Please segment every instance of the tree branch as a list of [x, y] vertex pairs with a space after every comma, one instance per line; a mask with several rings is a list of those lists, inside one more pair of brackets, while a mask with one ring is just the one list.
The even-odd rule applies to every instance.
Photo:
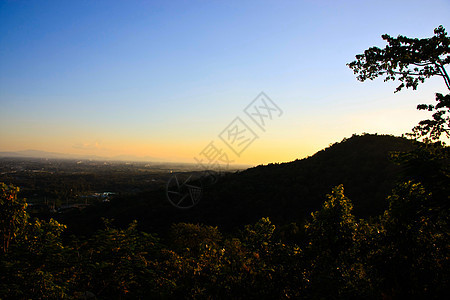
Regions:
[[442, 75], [444, 78], [445, 83], [448, 89], [450, 90], [450, 79], [448, 74], [443, 65], [438, 65], [438, 66], [441, 71]]
[[428, 62], [426, 63], [409, 63], [417, 66], [421, 66], [422, 67], [427, 65], [431, 65], [436, 64], [432, 62]]
[[[406, 75], [415, 76], [427, 76], [426, 74], [416, 73], [407, 72], [393, 71], [389, 71], [391, 72], [398, 75], [404, 75], [406, 72]], [[444, 76], [443, 74], [435, 73], [429, 75], [433, 75]], [[387, 71], [383, 73], [388, 73], [388, 71]]]

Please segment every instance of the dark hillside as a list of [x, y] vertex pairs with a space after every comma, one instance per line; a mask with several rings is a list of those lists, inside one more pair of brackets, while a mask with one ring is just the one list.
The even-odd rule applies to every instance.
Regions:
[[284, 224], [301, 221], [313, 211], [319, 208], [332, 187], [343, 184], [347, 195], [354, 204], [356, 215], [361, 217], [380, 214], [386, 207], [385, 199], [402, 173], [401, 167], [390, 160], [390, 153], [394, 151], [407, 151], [413, 149], [413, 143], [407, 139], [385, 135], [367, 135], [354, 136], [320, 151], [311, 157], [287, 163], [260, 166], [222, 177], [217, 183], [206, 190], [202, 199], [198, 205], [188, 210], [180, 210], [171, 206], [166, 199], [163, 191], [151, 191], [127, 198], [119, 198], [107, 205], [91, 208], [73, 216], [66, 216], [61, 221], [71, 228], [88, 228], [94, 224], [100, 224], [100, 216], [112, 217], [120, 224], [126, 224], [135, 218], [144, 229], [153, 232], [160, 232], [175, 222], [187, 222], [217, 225], [226, 230], [254, 222], [263, 216], [267, 216], [277, 224]]
[[199, 208], [203, 205], [214, 211], [214, 205], [218, 211], [225, 212], [230, 215], [242, 215], [236, 219], [250, 219], [243, 222], [250, 222], [261, 216], [268, 216], [276, 222], [284, 223], [306, 215], [320, 207], [326, 194], [335, 186], [344, 184], [346, 194], [353, 202], [355, 206], [355, 213], [360, 217], [374, 215], [382, 212], [386, 207], [385, 199], [402, 173], [401, 167], [390, 160], [390, 153], [394, 151], [407, 151], [413, 149], [412, 143], [407, 139], [384, 135], [365, 135], [351, 137], [320, 151], [311, 157], [287, 163], [259, 166], [225, 178], [215, 186], [211, 193], [211, 199], [204, 199]]

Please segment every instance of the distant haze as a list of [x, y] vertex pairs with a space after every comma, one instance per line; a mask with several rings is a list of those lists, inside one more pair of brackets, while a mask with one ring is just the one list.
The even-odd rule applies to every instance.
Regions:
[[25, 151], [7, 152], [0, 152], [0, 157], [20, 157], [27, 158], [25, 157], [34, 158], [38, 158], [61, 159], [67, 159], [102, 160], [130, 161], [143, 162], [167, 162], [159, 158], [147, 156], [142, 157], [130, 155], [121, 155], [109, 157], [104, 157], [93, 155], [69, 154], [50, 152], [35, 150], [23, 150]]

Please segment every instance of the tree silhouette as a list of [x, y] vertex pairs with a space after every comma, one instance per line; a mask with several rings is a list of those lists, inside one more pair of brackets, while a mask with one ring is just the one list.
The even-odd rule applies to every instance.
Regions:
[[[381, 36], [388, 44], [385, 48], [371, 47], [362, 54], [356, 55], [356, 60], [347, 64], [357, 75], [357, 79], [363, 82], [367, 80], [372, 80], [380, 76], [384, 77], [384, 81], [400, 81], [400, 85], [396, 88], [395, 93], [405, 88], [417, 89], [418, 85], [433, 76], [437, 76], [442, 77], [446, 86], [450, 91], [450, 78], [445, 68], [450, 62], [450, 38], [442, 25], [434, 30], [434, 36], [430, 38], [425, 38], [421, 39], [408, 37], [400, 35], [396, 38], [390, 36], [386, 34]], [[432, 140], [439, 140], [442, 134], [450, 138], [450, 94], [444, 95], [437, 92], [436, 97], [437, 104], [421, 104], [417, 106], [417, 110], [426, 110], [434, 112], [431, 119], [421, 121], [413, 130], [412, 136], [419, 138], [428, 138]]]

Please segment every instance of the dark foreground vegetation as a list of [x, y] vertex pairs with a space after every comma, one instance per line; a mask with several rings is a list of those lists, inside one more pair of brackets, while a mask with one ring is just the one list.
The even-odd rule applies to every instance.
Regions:
[[[167, 230], [158, 235], [140, 230], [137, 221], [126, 226], [116, 225], [112, 220], [104, 219], [101, 228], [88, 235], [66, 235], [70, 228], [52, 218], [44, 220], [30, 217], [26, 210], [26, 201], [17, 195], [18, 189], [10, 185], [1, 184], [0, 230], [3, 247], [0, 256], [0, 296], [5, 299], [80, 298], [115, 299], [119, 298], [142, 299], [258, 299], [289, 298], [312, 299], [335, 298], [341, 299], [444, 298], [449, 284], [449, 262], [448, 149], [437, 142], [413, 146], [411, 151], [391, 153], [391, 157], [402, 166], [396, 174], [398, 181], [388, 197], [379, 200], [387, 206], [381, 213], [363, 218], [355, 216], [352, 202], [344, 193], [344, 185], [335, 185], [323, 198], [321, 208], [306, 217], [302, 211], [298, 212], [298, 222], [283, 221], [279, 214], [277, 223], [263, 217], [249, 225], [239, 226], [237, 230], [224, 230], [211, 224], [173, 223], [166, 222]], [[276, 168], [284, 168], [285, 175], [282, 180], [288, 180], [295, 172], [291, 164], [260, 167], [232, 175], [216, 188], [219, 192], [232, 185], [236, 194], [246, 194], [245, 185], [237, 187], [233, 178], [263, 178], [270, 173], [268, 181], [282, 174]], [[353, 140], [370, 139], [382, 140], [387, 137], [366, 136], [353, 138], [330, 148], [339, 149]], [[328, 150], [316, 154], [318, 161], [326, 162], [326, 156], [333, 152]], [[274, 200], [271, 193], [259, 200], [261, 205]], [[345, 162], [337, 162], [334, 168], [346, 171]], [[379, 195], [377, 190], [366, 190], [367, 196]], [[242, 214], [237, 206], [235, 211], [243, 218]]]

